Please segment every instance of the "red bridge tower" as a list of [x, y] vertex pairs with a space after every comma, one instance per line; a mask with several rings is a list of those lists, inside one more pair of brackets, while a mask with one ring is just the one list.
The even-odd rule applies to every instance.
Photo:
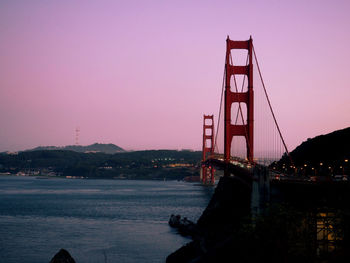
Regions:
[[[203, 139], [202, 158], [202, 162], [205, 162], [208, 156], [209, 155], [213, 155], [214, 153], [214, 116], [212, 115], [204, 115], [203, 124]], [[209, 183], [214, 184], [215, 180], [214, 175], [214, 169], [212, 166], [206, 167], [204, 164], [202, 167], [202, 182], [205, 184]], [[210, 123], [206, 123], [206, 120], [209, 120]]]
[[[247, 154], [247, 158], [249, 162], [253, 162], [254, 155], [253, 154], [253, 132], [254, 110], [253, 74], [252, 53], [253, 49], [252, 42], [252, 38], [246, 41], [234, 41], [229, 39], [229, 36], [226, 40], [227, 44], [225, 70], [225, 115], [224, 119], [225, 123], [224, 138], [225, 136], [224, 147], [224, 156], [225, 162], [229, 162], [231, 154], [231, 147], [233, 136], [244, 136], [246, 140]], [[240, 125], [232, 124], [231, 119], [231, 107], [234, 102], [242, 103], [246, 103], [247, 107], [247, 122]], [[231, 57], [231, 49], [244, 49], [248, 50], [249, 63], [243, 66], [233, 65], [230, 63]], [[231, 77], [236, 75], [246, 75], [248, 79], [248, 88], [247, 92], [239, 92], [236, 88], [235, 91], [231, 90]]]

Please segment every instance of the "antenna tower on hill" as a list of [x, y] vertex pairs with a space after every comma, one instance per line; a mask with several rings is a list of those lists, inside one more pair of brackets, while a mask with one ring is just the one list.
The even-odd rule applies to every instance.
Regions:
[[75, 130], [75, 145], [78, 146], [79, 145], [79, 141], [80, 129], [78, 126]]

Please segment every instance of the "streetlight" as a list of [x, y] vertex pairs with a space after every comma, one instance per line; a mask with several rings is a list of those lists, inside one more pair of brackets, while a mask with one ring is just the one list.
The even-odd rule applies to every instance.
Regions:
[[343, 169], [343, 177], [345, 173], [345, 170], [344, 172], [345, 169], [345, 165], [346, 167], [349, 160], [347, 159], [344, 160], [345, 163]]
[[330, 172], [330, 176], [332, 176], [332, 171], [333, 173], [332, 168], [330, 165], [328, 168]]

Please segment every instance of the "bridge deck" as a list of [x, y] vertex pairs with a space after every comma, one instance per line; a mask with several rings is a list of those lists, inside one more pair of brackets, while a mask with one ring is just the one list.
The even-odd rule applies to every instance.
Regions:
[[257, 165], [253, 165], [247, 162], [236, 159], [231, 160], [228, 164], [222, 157], [213, 157], [208, 159], [202, 164], [209, 166], [213, 166], [220, 170], [224, 170], [226, 175], [233, 175], [252, 187], [252, 181], [258, 181], [260, 188], [265, 188], [264, 192], [268, 191], [269, 198], [267, 200], [274, 202], [286, 201], [294, 203], [305, 204], [313, 203], [314, 204], [323, 204], [330, 203], [334, 206], [344, 206], [344, 204], [350, 202], [350, 181], [333, 181], [329, 180], [319, 181], [312, 181], [309, 177], [289, 176], [280, 177], [276, 172], [270, 170], [265, 166]]

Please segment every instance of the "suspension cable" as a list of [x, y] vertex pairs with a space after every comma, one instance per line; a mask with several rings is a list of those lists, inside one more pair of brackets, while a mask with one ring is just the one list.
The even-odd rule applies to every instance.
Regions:
[[279, 134], [284, 146], [286, 152], [290, 160], [292, 165], [294, 165], [293, 161], [287, 147], [281, 132], [278, 124], [273, 110], [267, 93], [264, 82], [262, 76], [261, 72], [257, 58], [254, 46], [253, 44], [253, 51], [259, 73], [260, 77], [263, 87], [266, 98], [273, 118]]
[[214, 147], [214, 152], [216, 147], [217, 149], [218, 153], [219, 151], [219, 149], [217, 145], [217, 139], [219, 131], [219, 128], [221, 116], [222, 104], [223, 100], [223, 96], [225, 80], [226, 73], [225, 66], [224, 68], [222, 84], [221, 96], [220, 100], [220, 104], [218, 118], [217, 127], [215, 136]]

